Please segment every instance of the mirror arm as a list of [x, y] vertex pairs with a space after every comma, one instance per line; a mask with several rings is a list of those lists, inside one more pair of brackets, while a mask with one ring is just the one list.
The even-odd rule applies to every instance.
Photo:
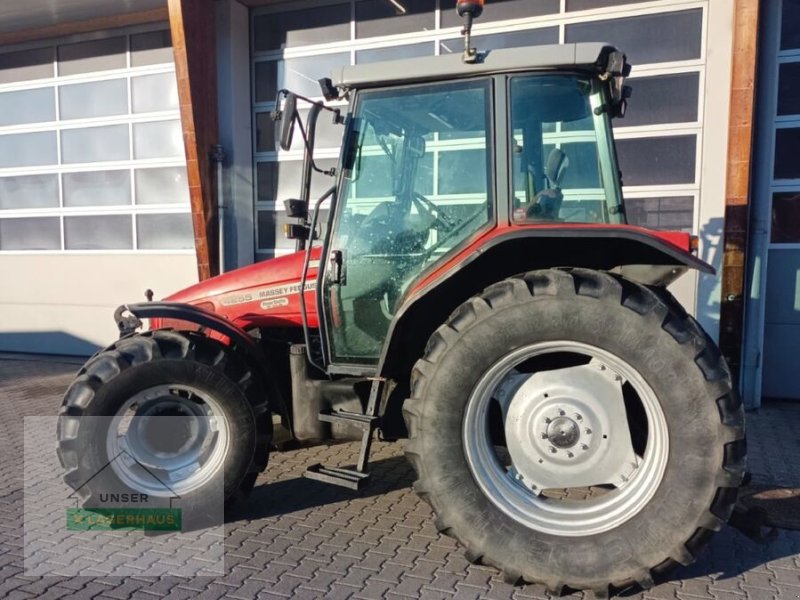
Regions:
[[[343, 117], [341, 117], [341, 110], [338, 108], [330, 107], [321, 102], [313, 100], [300, 94], [294, 93], [295, 97], [309, 104], [318, 106], [320, 109], [325, 110], [334, 114], [337, 123], [343, 122]], [[291, 91], [287, 89], [282, 89], [278, 91], [276, 98], [276, 106], [280, 107], [281, 99], [282, 97], [286, 97]]]
[[[300, 196], [300, 200], [307, 205], [309, 204], [311, 187], [311, 178], [312, 172], [315, 168], [313, 157], [313, 153], [316, 133], [316, 123], [322, 108], [321, 103], [313, 103], [308, 115], [306, 123], [307, 127], [300, 126], [302, 136], [305, 142], [305, 150], [302, 175], [302, 184]], [[306, 240], [297, 239], [297, 251], [304, 250], [306, 245]]]
[[[304, 147], [306, 151], [312, 152], [311, 144], [305, 131], [315, 131], [316, 122], [314, 123], [314, 127], [309, 127], [307, 128], [303, 125], [302, 120], [298, 119], [297, 123], [304, 141]], [[321, 174], [332, 176], [336, 175], [336, 169], [334, 168], [328, 170], [324, 170], [317, 166], [312, 154], [312, 160], [311, 165], [313, 170]], [[338, 124], [344, 121], [335, 120], [334, 123]], [[337, 109], [337, 115], [339, 112]]]

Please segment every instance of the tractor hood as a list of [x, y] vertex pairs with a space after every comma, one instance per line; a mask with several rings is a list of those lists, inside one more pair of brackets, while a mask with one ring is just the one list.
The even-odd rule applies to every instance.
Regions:
[[[302, 323], [299, 293], [302, 274], [306, 253], [302, 251], [253, 264], [204, 281], [169, 296], [165, 301], [198, 305], [207, 310], [212, 310], [243, 328], [286, 325], [296, 326]], [[316, 280], [319, 263], [320, 248], [312, 248], [307, 277], [305, 299], [309, 315], [309, 325], [316, 326], [316, 305], [315, 298]]]

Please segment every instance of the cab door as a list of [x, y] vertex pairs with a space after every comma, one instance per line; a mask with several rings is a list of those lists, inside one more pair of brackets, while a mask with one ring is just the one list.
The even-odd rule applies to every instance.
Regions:
[[362, 92], [358, 94], [351, 123], [354, 148], [345, 151], [351, 164], [344, 164], [332, 237], [328, 247], [331, 260], [323, 277], [323, 303], [330, 363], [371, 366], [377, 364], [390, 323], [408, 287], [418, 276], [491, 221], [493, 201], [490, 152], [492, 85], [490, 78]]

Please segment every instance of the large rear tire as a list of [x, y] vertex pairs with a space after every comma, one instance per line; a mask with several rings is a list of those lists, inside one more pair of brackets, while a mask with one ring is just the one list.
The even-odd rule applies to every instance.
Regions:
[[258, 474], [266, 468], [272, 436], [272, 423], [267, 396], [240, 355], [219, 342], [195, 333], [160, 330], [124, 338], [91, 359], [82, 369], [66, 392], [58, 422], [58, 455], [65, 472], [65, 480], [87, 508], [101, 508], [103, 495], [126, 493], [146, 494], [151, 500], [178, 496], [184, 509], [184, 524], [216, 521], [226, 509], [243, 500], [253, 488]]
[[460, 540], [470, 560], [497, 566], [509, 582], [540, 582], [557, 594], [566, 588], [594, 590], [599, 596], [637, 584], [645, 588], [677, 564], [691, 564], [710, 537], [730, 517], [746, 465], [743, 410], [720, 352], [693, 319], [656, 291], [611, 274], [582, 269], [536, 271], [495, 284], [460, 307], [433, 335], [412, 373], [411, 397], [403, 407], [409, 431], [406, 453], [418, 476], [414, 489], [435, 509], [437, 529]]

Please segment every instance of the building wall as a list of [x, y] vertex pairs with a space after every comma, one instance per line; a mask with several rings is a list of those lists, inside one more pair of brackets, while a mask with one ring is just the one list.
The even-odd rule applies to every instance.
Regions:
[[742, 391], [746, 407], [759, 408], [763, 398], [800, 399], [800, 384], [796, 375], [800, 350], [800, 163], [796, 158], [800, 142], [800, 4], [795, 0], [764, 0], [761, 5], [756, 135], [754, 153], [750, 236], [748, 250], [748, 285], [745, 309], [745, 336], [743, 352]]
[[32, 254], [0, 257], [0, 309], [0, 351], [58, 354], [88, 355], [114, 341], [119, 336], [112, 314], [120, 304], [145, 301], [145, 289], [152, 289], [159, 298], [196, 282], [196, 260], [193, 254], [175, 255], [139, 256], [133, 253], [105, 254]]
[[[607, 41], [622, 47], [635, 67], [630, 82], [634, 90], [627, 118], [614, 123], [630, 222], [656, 228], [690, 231], [701, 237], [701, 256], [719, 268], [721, 259], [733, 27], [733, 0], [659, 0], [640, 2], [629, 0], [499, 0], [489, 2], [474, 31], [477, 48], [511, 47], [563, 42]], [[292, 243], [282, 238], [283, 211], [282, 200], [298, 194], [302, 147], [298, 140], [289, 152], [277, 151], [269, 112], [274, 109], [276, 92], [283, 87], [317, 98], [320, 94], [316, 82], [336, 66], [461, 51], [460, 24], [450, 0], [403, 0], [406, 13], [399, 16], [392, 3], [373, 0], [334, 0], [271, 5], [251, 11], [254, 208], [256, 260], [291, 252]], [[719, 278], [689, 274], [675, 285], [676, 294], [714, 336], [718, 335]], [[335, 165], [341, 132], [322, 121], [318, 134], [317, 160], [323, 169]], [[314, 193], [322, 192], [330, 183], [317, 177]]]
[[169, 30], [166, 23], [96, 32], [54, 41], [33, 42], [0, 50], [0, 304], [0, 351], [30, 351], [84, 354], [114, 338], [110, 310], [120, 303], [143, 299], [143, 290], [151, 286], [159, 297], [197, 280], [182, 135]]

